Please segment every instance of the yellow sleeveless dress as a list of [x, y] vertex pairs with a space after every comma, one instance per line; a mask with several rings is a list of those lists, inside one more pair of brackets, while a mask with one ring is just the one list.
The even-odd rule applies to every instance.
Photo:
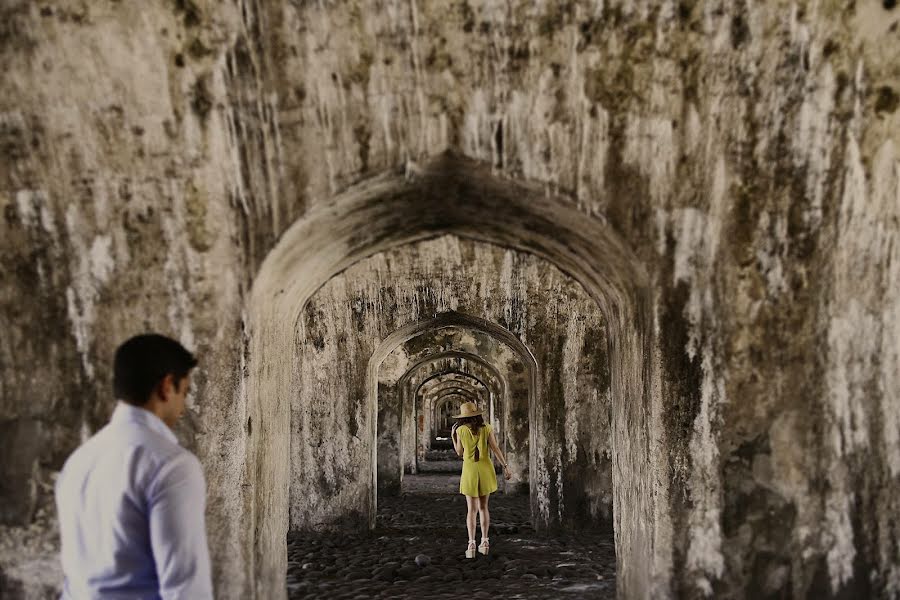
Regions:
[[[460, 426], [457, 430], [460, 442], [463, 446], [463, 465], [459, 489], [462, 494], [473, 497], [485, 496], [494, 492], [498, 489], [495, 470], [489, 452], [488, 438], [492, 429], [490, 425], [485, 424], [480, 430], [476, 437], [467, 425]], [[474, 458], [476, 446], [480, 454], [480, 460], [476, 462]]]

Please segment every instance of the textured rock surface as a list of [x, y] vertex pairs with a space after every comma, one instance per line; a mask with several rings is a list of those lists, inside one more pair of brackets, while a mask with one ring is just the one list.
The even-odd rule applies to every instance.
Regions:
[[[900, 288], [898, 10], [889, 2], [510, 2], [259, 2], [95, 3], [10, 1], [0, 7], [0, 329], [0, 418], [12, 429], [32, 420], [41, 422], [36, 503], [68, 452], [108, 417], [110, 353], [123, 337], [150, 328], [178, 336], [202, 356], [194, 405], [180, 436], [201, 456], [210, 485], [210, 534], [219, 597], [243, 597], [277, 598], [283, 591], [290, 451], [279, 439], [289, 440], [290, 341], [282, 318], [300, 311], [264, 303], [285, 287], [299, 305], [332, 275], [362, 256], [434, 231], [440, 217], [472, 236], [533, 251], [578, 277], [604, 304], [609, 325], [615, 496], [620, 593], [635, 597], [683, 595], [896, 597], [900, 592], [897, 513], [900, 509]], [[398, 168], [410, 176], [448, 147], [475, 160], [501, 180], [529, 180], [532, 186], [499, 188], [474, 175], [481, 194], [433, 193], [400, 200], [372, 192], [383, 208], [348, 216], [335, 200], [354, 183]], [[38, 590], [59, 580], [52, 568], [25, 568], [54, 556], [4, 550], [0, 559], [11, 589]], [[300, 217], [332, 228], [307, 236], [319, 253], [289, 235], [265, 271], [258, 268], [288, 227]], [[3, 539], [53, 539], [50, 526], [6, 528]], [[615, 231], [634, 254], [625, 261], [603, 230]], [[623, 292], [634, 275], [650, 299]], [[465, 219], [450, 213], [454, 202], [479, 214]], [[579, 232], [596, 232], [593, 255]], [[568, 211], [579, 211], [583, 229], [572, 226]], [[303, 264], [292, 272], [278, 256]], [[263, 386], [264, 360], [273, 380]]]
[[38, 460], [41, 453], [41, 435], [40, 423], [34, 420], [13, 420], [0, 423], [0, 437], [4, 442], [5, 449], [0, 460], [0, 467], [4, 476], [0, 482], [0, 494], [7, 500], [0, 505], [0, 523], [7, 525], [27, 525], [31, 523], [36, 506], [37, 498]]

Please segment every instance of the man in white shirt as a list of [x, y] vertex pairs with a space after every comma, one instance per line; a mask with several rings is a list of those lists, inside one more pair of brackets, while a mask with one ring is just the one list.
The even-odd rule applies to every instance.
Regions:
[[163, 336], [150, 334], [133, 337], [117, 348], [114, 363], [114, 391], [118, 402], [109, 423], [68, 458], [56, 484], [56, 497], [62, 545], [62, 562], [65, 579], [63, 600], [152, 598], [201, 600], [213, 598], [205, 526], [205, 481], [200, 463], [194, 455], [179, 445], [172, 429], [184, 411], [190, 371], [197, 363], [195, 357], [176, 341]]

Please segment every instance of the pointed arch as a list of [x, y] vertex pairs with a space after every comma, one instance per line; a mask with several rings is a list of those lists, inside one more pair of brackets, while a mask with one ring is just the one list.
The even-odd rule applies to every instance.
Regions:
[[610, 368], [613, 396], [613, 469], [618, 584], [621, 595], [647, 597], [655, 559], [656, 514], [666, 509], [653, 506], [656, 477], [652, 474], [655, 446], [649, 433], [652, 365], [652, 318], [648, 277], [639, 259], [602, 219], [586, 217], [570, 199], [550, 194], [542, 184], [498, 177], [489, 166], [448, 151], [422, 166], [413, 177], [394, 170], [368, 180], [316, 206], [291, 226], [265, 260], [254, 283], [247, 305], [247, 362], [240, 389], [244, 420], [254, 424], [245, 430], [243, 542], [249, 598], [284, 598], [288, 519], [290, 444], [290, 396], [296, 324], [310, 296], [334, 275], [363, 258], [403, 244], [449, 234], [529, 252], [547, 260], [580, 283], [601, 308], [609, 323]]

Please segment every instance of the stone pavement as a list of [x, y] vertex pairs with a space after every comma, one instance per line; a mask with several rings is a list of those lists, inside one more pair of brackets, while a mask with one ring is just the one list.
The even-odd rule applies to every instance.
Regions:
[[290, 599], [324, 598], [347, 599], [388, 598], [489, 598], [494, 597], [531, 599], [580, 598], [615, 599], [615, 561], [613, 535], [605, 533], [560, 534], [549, 537], [537, 534], [531, 524], [527, 496], [509, 496], [494, 494], [491, 499], [491, 553], [472, 560], [466, 560], [465, 501], [457, 492], [458, 475], [430, 474], [404, 477], [403, 495], [380, 499], [376, 529], [367, 535], [298, 533], [289, 535], [287, 584]]

